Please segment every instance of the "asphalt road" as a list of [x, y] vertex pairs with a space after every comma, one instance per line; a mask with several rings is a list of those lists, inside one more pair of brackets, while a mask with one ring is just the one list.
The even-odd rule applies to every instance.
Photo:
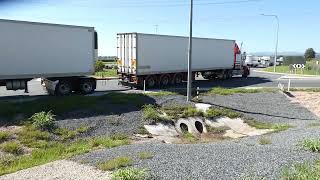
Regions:
[[[251, 74], [248, 78], [237, 77], [227, 80], [206, 80], [201, 77], [196, 78], [196, 82], [192, 83], [194, 87], [198, 87], [201, 89], [207, 89], [218, 86], [223, 87], [231, 88], [242, 87], [278, 87], [279, 82], [280, 83], [287, 87], [288, 81], [287, 79], [283, 79], [284, 75], [256, 72], [257, 69], [252, 69]], [[48, 95], [41, 85], [39, 80], [33, 80], [28, 83], [30, 93], [26, 94], [23, 90], [13, 91], [7, 91], [4, 87], [0, 87], [0, 97], [28, 97]], [[97, 87], [96, 94], [108, 92], [113, 91], [123, 91], [130, 90], [130, 88], [119, 85], [117, 80], [110, 80], [108, 81], [98, 81]], [[320, 77], [318, 78], [313, 78], [295, 79], [291, 80], [291, 87], [316, 87], [320, 88]], [[186, 83], [179, 86], [172, 88], [167, 88], [167, 90], [174, 89], [185, 89]]]

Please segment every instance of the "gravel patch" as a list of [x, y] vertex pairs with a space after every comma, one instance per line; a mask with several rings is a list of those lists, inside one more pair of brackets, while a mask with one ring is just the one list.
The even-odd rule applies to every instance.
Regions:
[[[92, 165], [96, 165], [102, 162], [121, 156], [131, 156], [134, 160], [134, 166], [140, 168], [146, 168], [150, 169], [152, 174], [159, 179], [243, 179], [253, 177], [263, 177], [267, 179], [276, 179], [281, 172], [281, 169], [294, 163], [308, 161], [314, 161], [319, 155], [305, 151], [297, 145], [305, 138], [319, 136], [320, 134], [319, 129], [310, 129], [310, 131], [291, 131], [270, 135], [272, 142], [270, 145], [259, 145], [259, 137], [253, 137], [236, 140], [224, 141], [214, 143], [187, 145], [161, 144], [145, 144], [124, 146], [112, 149], [98, 151], [75, 157], [73, 160], [78, 161], [86, 161]], [[152, 159], [146, 160], [138, 160], [137, 154], [143, 151], [151, 152], [155, 155]]]
[[318, 119], [314, 114], [307, 109], [301, 106], [297, 103], [292, 103], [284, 94], [278, 93], [255, 93], [251, 94], [238, 94], [226, 96], [204, 96], [202, 100], [206, 103], [209, 103], [216, 106], [230, 108], [239, 112], [243, 113], [245, 116], [253, 118], [259, 121], [273, 123], [287, 123], [291, 124], [295, 126], [302, 126], [310, 122]]
[[101, 171], [91, 166], [80, 164], [72, 161], [64, 160], [60, 160], [62, 161], [57, 161], [43, 165], [27, 169], [20, 171], [8, 175], [0, 176], [0, 180], [51, 180], [58, 180], [56, 179], [63, 180], [86, 180], [90, 179], [95, 180], [106, 180], [110, 179], [110, 173]]
[[[292, 103], [287, 97], [279, 93], [258, 93], [256, 94], [239, 94], [227, 96], [207, 96], [203, 97], [203, 101], [221, 107], [227, 107], [238, 111], [247, 116], [263, 122], [278, 123], [287, 123], [297, 126], [286, 131], [267, 135], [271, 140], [271, 144], [265, 145], [260, 145], [259, 140], [261, 136], [248, 137], [240, 139], [223, 141], [205, 144], [194, 144], [190, 145], [182, 144], [136, 144], [114, 148], [114, 149], [101, 150], [75, 157], [71, 160], [82, 162], [80, 161], [86, 161], [91, 165], [96, 166], [100, 163], [121, 156], [131, 156], [134, 160], [134, 166], [140, 168], [145, 168], [150, 169], [152, 174], [158, 179], [237, 179], [256, 178], [277, 179], [281, 173], [282, 169], [293, 164], [306, 161], [313, 162], [320, 157], [317, 153], [313, 153], [303, 150], [300, 145], [303, 140], [307, 138], [320, 138], [320, 128], [307, 128], [307, 124], [315, 121], [317, 117], [305, 108], [300, 106], [296, 103]], [[181, 102], [185, 102], [185, 98], [164, 97], [156, 99], [156, 102], [163, 105], [168, 103]], [[151, 152], [156, 155], [152, 159], [146, 160], [140, 160], [137, 156], [138, 152]]]

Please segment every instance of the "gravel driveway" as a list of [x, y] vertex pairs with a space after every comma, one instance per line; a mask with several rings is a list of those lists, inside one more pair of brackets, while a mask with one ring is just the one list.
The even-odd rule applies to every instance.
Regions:
[[[85, 161], [94, 166], [101, 162], [120, 156], [129, 156], [133, 157], [135, 162], [134, 166], [150, 169], [153, 175], [160, 179], [236, 179], [257, 178], [276, 179], [283, 168], [298, 162], [313, 161], [319, 157], [319, 155], [305, 151], [299, 147], [299, 143], [306, 138], [315, 138], [320, 136], [319, 128], [307, 128], [308, 124], [315, 121], [318, 118], [306, 109], [290, 102], [283, 94], [275, 93], [259, 93], [255, 94], [248, 94], [225, 96], [208, 96], [203, 98], [204, 101], [219, 106], [228, 107], [242, 112], [247, 116], [252, 117], [259, 121], [277, 123], [288, 123], [296, 126], [284, 132], [267, 135], [271, 138], [272, 144], [266, 145], [260, 145], [259, 142], [260, 137], [249, 137], [241, 139], [224, 141], [205, 144], [183, 145], [163, 144], [137, 144], [119, 147], [112, 149], [102, 150], [78, 156], [72, 159], [76, 161]], [[136, 155], [142, 151], [153, 152], [156, 156], [150, 160], [139, 160]], [[168, 101], [162, 99], [163, 102]]]

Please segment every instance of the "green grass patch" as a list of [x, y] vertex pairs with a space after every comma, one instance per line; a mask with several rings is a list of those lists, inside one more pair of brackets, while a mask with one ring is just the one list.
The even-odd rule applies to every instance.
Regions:
[[[316, 71], [312, 69], [305, 68], [303, 71], [303, 72], [302, 74], [300, 69], [297, 69], [296, 71], [296, 75], [319, 75], [319, 72]], [[278, 73], [282, 73], [295, 74], [295, 72], [290, 72], [289, 66], [277, 66], [276, 68], [276, 72]], [[269, 72], [274, 72], [274, 68], [272, 67], [267, 67], [269, 68], [265, 68], [264, 71]]]
[[178, 93], [174, 92], [164, 91], [161, 91], [157, 92], [151, 92], [145, 93], [148, 95], [157, 97], [166, 96], [178, 95]]
[[109, 70], [105, 70], [101, 72], [97, 72], [96, 71], [95, 76], [104, 78], [107, 77], [118, 77], [117, 72], [117, 70], [115, 69], [107, 69]]
[[296, 164], [294, 166], [285, 168], [282, 172], [281, 174], [281, 178], [278, 179], [295, 180], [316, 180], [320, 179], [320, 161], [318, 161], [314, 164], [312, 164], [305, 162], [306, 163]]
[[6, 142], [2, 144], [1, 143], [1, 148], [4, 152], [9, 153], [15, 155], [20, 155], [24, 152], [23, 151], [21, 144], [18, 144], [20, 143], [13, 141], [9, 141], [11, 142]]
[[244, 122], [250, 126], [255, 128], [258, 129], [270, 129], [274, 131], [272, 132], [276, 132], [275, 133], [287, 130], [290, 128], [292, 128], [292, 126], [288, 124], [275, 124], [262, 122], [251, 119], [245, 119]]
[[271, 138], [269, 137], [262, 136], [261, 138], [260, 136], [259, 143], [261, 145], [267, 145], [272, 143]]
[[2, 160], [7, 162], [7, 166], [0, 166], [0, 175], [16, 172], [16, 171], [48, 163], [57, 160], [62, 159], [69, 158], [73, 156], [88, 152], [95, 149], [102, 148], [110, 148], [127, 144], [130, 142], [126, 139], [112, 139], [108, 137], [102, 137], [98, 138], [93, 138], [83, 139], [72, 142], [65, 143], [61, 142], [53, 141], [45, 141], [51, 144], [50, 146], [42, 147], [33, 150], [31, 155], [20, 156], [18, 157]]
[[221, 108], [211, 108], [209, 109], [208, 109], [205, 115], [205, 117], [209, 118], [222, 117], [228, 117], [232, 119], [241, 117], [242, 115], [239, 113], [238, 113], [235, 111], [229, 109]]
[[106, 171], [108, 171], [118, 169], [124, 167], [131, 166], [133, 163], [132, 159], [129, 157], [124, 156], [122, 157], [118, 157], [108, 161], [104, 162], [98, 165], [99, 169]]
[[40, 98], [35, 100], [23, 102], [16, 102], [6, 101], [0, 102], [0, 116], [5, 117], [9, 119], [13, 119], [17, 114], [22, 114], [26, 117], [30, 117], [36, 113], [41, 112], [51, 112], [56, 115], [62, 115], [66, 113], [70, 112], [74, 110], [89, 110], [100, 113], [106, 111], [105, 108], [101, 108], [102, 103], [106, 102], [111, 105], [134, 105], [138, 107], [142, 107], [145, 103], [145, 102], [149, 97], [145, 95], [141, 94], [114, 93], [108, 93], [108, 94], [101, 96], [94, 97], [77, 95], [61, 97], [50, 97]]
[[34, 127], [30, 125], [26, 125], [28, 126], [24, 126], [21, 131], [17, 134], [18, 136], [18, 140], [25, 146], [32, 148], [44, 148], [48, 146], [48, 142], [50, 139], [50, 133], [48, 132], [39, 130]]
[[131, 167], [128, 168], [120, 169], [112, 173], [112, 180], [147, 180], [150, 175], [146, 169], [139, 169]]
[[143, 126], [141, 126], [137, 129], [136, 133], [138, 134], [145, 135], [149, 135], [150, 134], [147, 129]]
[[183, 133], [182, 138], [188, 142], [186, 143], [196, 143], [198, 140], [199, 139], [192, 134], [188, 132], [184, 132], [186, 133]]
[[237, 88], [228, 88], [217, 87], [210, 89], [206, 94], [212, 95], [210, 94], [219, 95], [225, 95], [242, 94], [258, 93], [269, 92], [277, 92], [277, 89], [271, 88], [257, 88], [253, 89]]
[[302, 92], [320, 92], [320, 88], [290, 88], [290, 91], [294, 91], [293, 92], [295, 91]]
[[138, 155], [139, 159], [143, 160], [146, 159], [152, 159], [154, 156], [154, 154], [150, 152], [142, 152], [138, 153]]
[[320, 139], [305, 139], [303, 142], [303, 147], [313, 152], [320, 152]]
[[11, 133], [4, 131], [0, 131], [0, 143], [5, 141], [9, 139], [11, 135]]

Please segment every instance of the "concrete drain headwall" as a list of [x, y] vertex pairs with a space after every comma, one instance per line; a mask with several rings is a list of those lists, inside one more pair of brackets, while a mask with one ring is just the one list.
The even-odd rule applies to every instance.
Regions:
[[180, 119], [175, 123], [175, 127], [178, 133], [183, 134], [186, 132], [188, 132], [192, 134], [197, 135], [204, 133], [207, 133], [207, 130], [203, 120], [199, 118], [189, 118], [187, 119]]

